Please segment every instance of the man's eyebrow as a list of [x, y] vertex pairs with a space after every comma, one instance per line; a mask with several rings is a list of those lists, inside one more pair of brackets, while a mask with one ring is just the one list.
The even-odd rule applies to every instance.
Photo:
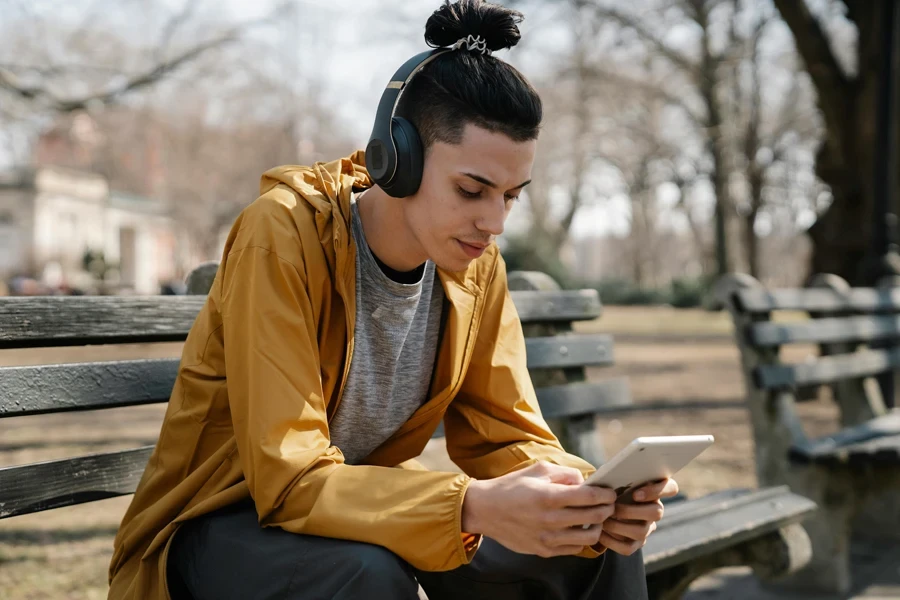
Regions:
[[[462, 174], [489, 187], [497, 189], [497, 185], [491, 181], [481, 176], [467, 172]], [[528, 180], [523, 183], [519, 185], [510, 189], [517, 189], [522, 188], [531, 183], [531, 180]]]

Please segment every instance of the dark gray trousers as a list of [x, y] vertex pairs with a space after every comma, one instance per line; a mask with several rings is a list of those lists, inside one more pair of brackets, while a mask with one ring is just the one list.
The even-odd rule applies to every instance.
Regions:
[[318, 600], [381, 599], [416, 600], [419, 583], [431, 600], [457, 599], [525, 600], [530, 599], [567, 600], [584, 599], [647, 600], [647, 590], [641, 553], [626, 557], [610, 552], [596, 559], [569, 557], [544, 558], [514, 553], [492, 540], [485, 540], [471, 563], [448, 572], [421, 572], [383, 547], [357, 542], [294, 534], [275, 528], [260, 528], [252, 503], [241, 503], [185, 523], [176, 534], [169, 556], [167, 570], [172, 600]]

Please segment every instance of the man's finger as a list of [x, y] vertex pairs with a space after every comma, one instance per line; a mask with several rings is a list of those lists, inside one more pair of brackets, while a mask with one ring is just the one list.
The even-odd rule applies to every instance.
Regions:
[[569, 486], [555, 485], [548, 489], [548, 496], [549, 504], [560, 508], [567, 507], [585, 507], [612, 504], [616, 502], [616, 493], [611, 489], [588, 485], [579, 485]]
[[638, 502], [650, 502], [661, 499], [676, 496], [679, 490], [677, 482], [672, 479], [667, 479], [660, 481], [651, 483], [637, 489], [632, 495], [633, 499]]
[[613, 519], [604, 522], [603, 528], [605, 532], [620, 538], [624, 538], [628, 540], [639, 541], [645, 540], [656, 527], [656, 522], [627, 523]]
[[658, 500], [654, 502], [648, 502], [637, 504], [616, 504], [614, 516], [617, 520], [624, 521], [660, 521], [664, 514], [664, 507], [661, 501]]
[[548, 480], [553, 483], [576, 486], [582, 484], [584, 481], [584, 477], [582, 472], [574, 468], [562, 467], [556, 467], [560, 470], [555, 469], [550, 472]]
[[554, 512], [549, 520], [553, 526], [562, 528], [567, 527], [572, 527], [580, 525], [600, 525], [613, 515], [615, 508], [614, 504], [601, 505], [584, 507], [568, 507]]
[[564, 546], [579, 546], [582, 548], [596, 544], [603, 529], [602, 525], [593, 525], [587, 529], [579, 527], [568, 528], [546, 533], [542, 536], [541, 540], [545, 546], [552, 548]]
[[633, 554], [643, 547], [645, 541], [622, 541], [613, 537], [605, 531], [601, 534], [599, 543], [607, 548], [607, 549], [622, 555], [629, 556]]
[[558, 465], [544, 461], [540, 461], [531, 467], [539, 477], [549, 482], [570, 485], [579, 485], [584, 482], [584, 478], [583, 473], [576, 468]]

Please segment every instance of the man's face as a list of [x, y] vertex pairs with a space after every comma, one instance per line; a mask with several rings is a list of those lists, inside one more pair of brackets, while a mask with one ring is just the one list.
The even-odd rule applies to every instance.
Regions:
[[504, 134], [491, 132], [470, 124], [465, 129], [461, 145], [436, 142], [426, 154], [422, 183], [416, 194], [402, 200], [406, 222], [425, 255], [438, 266], [449, 271], [461, 271], [503, 232], [505, 221], [523, 187], [530, 181], [537, 141], [515, 142]]

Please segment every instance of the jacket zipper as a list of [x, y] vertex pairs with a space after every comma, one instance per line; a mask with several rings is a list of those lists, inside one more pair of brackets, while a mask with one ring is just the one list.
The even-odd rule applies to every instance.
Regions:
[[[347, 294], [345, 280], [342, 273], [338, 275], [339, 282], [338, 289], [345, 307], [346, 330], [348, 338], [347, 345], [347, 354], [343, 371], [342, 379], [340, 385], [338, 395], [335, 401], [335, 405], [331, 413], [332, 415], [336, 414], [342, 400], [344, 391], [349, 375], [350, 365], [352, 360], [354, 347], [354, 339], [355, 335], [351, 335], [352, 327], [351, 320], [355, 318], [355, 315], [351, 315], [346, 303]], [[335, 239], [335, 251], [338, 252], [339, 239]], [[341, 255], [346, 259], [346, 253]]]

